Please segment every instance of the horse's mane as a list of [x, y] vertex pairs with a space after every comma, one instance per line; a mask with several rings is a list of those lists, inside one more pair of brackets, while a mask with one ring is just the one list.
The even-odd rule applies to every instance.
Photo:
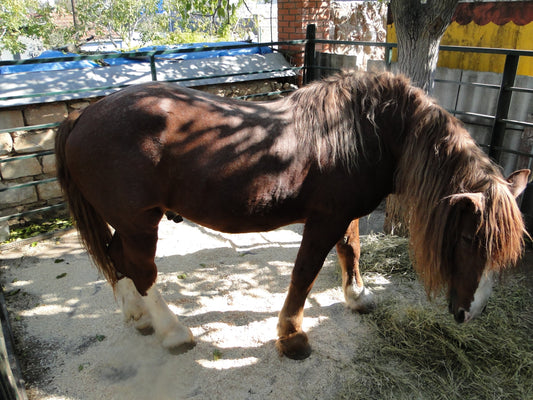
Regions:
[[339, 164], [349, 170], [356, 167], [360, 157], [374, 156], [377, 154], [369, 154], [367, 147], [371, 142], [379, 148], [381, 139], [378, 137], [376, 117], [388, 109], [403, 108], [411, 87], [408, 80], [402, 76], [388, 73], [378, 74], [365, 74], [344, 72], [311, 84], [293, 93], [287, 100], [293, 110], [294, 123], [302, 143], [312, 146], [319, 160], [324, 156], [334, 165]]
[[298, 90], [287, 99], [294, 110], [295, 125], [303, 141], [314, 148], [320, 160], [321, 150], [332, 163], [341, 165], [350, 171], [357, 167], [359, 158], [368, 156], [366, 146], [370, 143], [383, 141], [379, 137], [385, 120], [394, 128], [397, 142], [402, 148], [395, 179], [395, 187], [401, 203], [408, 206], [411, 246], [415, 267], [424, 281], [429, 293], [434, 293], [448, 283], [454, 267], [450, 254], [457, 239], [453, 228], [458, 226], [459, 213], [453, 203], [454, 194], [476, 193], [479, 201], [474, 205], [480, 216], [477, 234], [482, 240], [481, 246], [492, 269], [499, 269], [516, 262], [522, 253], [524, 226], [519, 209], [500, 170], [477, 145], [459, 121], [448, 113], [421, 90], [413, 87], [405, 77], [391, 74], [364, 74], [342, 73]]
[[409, 205], [409, 226], [412, 252], [414, 257], [415, 267], [423, 279], [429, 293], [435, 293], [449, 281], [454, 269], [462, 266], [453, 265], [451, 254], [460, 233], [456, 231], [460, 216], [454, 198], [459, 194], [472, 193], [472, 210], [479, 214], [479, 223], [476, 234], [481, 241], [479, 245], [489, 261], [488, 269], [498, 270], [516, 262], [522, 253], [525, 228], [520, 211], [505, 179], [500, 170], [478, 146], [460, 122], [437, 104], [427, 100], [427, 96], [421, 91], [417, 91], [405, 138], [402, 157], [398, 166], [396, 184], [401, 204]]

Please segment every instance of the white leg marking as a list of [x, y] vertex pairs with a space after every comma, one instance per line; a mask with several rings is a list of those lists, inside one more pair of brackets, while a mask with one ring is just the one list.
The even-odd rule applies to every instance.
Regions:
[[470, 305], [470, 309], [465, 312], [465, 323], [481, 314], [485, 307], [492, 292], [493, 284], [494, 279], [492, 271], [485, 271], [482, 276], [479, 283], [475, 293], [474, 294], [474, 299]]
[[175, 314], [171, 311], [154, 284], [147, 292], [145, 299], [145, 303], [152, 317], [152, 322], [155, 333], [162, 340], [162, 344], [165, 348], [172, 349], [177, 348], [183, 345], [194, 345], [194, 340], [193, 335], [189, 328], [181, 324]]
[[355, 282], [348, 286], [344, 288], [344, 293], [346, 304], [351, 310], [364, 313], [372, 311], [376, 306], [373, 293], [364, 286], [358, 287]]
[[151, 328], [152, 324], [151, 317], [143, 298], [138, 292], [132, 280], [126, 277], [124, 277], [117, 282], [115, 286], [115, 293], [122, 306], [122, 310], [126, 321], [132, 320], [136, 329], [143, 330]]

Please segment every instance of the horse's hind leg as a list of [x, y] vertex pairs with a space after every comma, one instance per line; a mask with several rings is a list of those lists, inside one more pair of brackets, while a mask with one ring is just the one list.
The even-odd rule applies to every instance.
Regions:
[[343, 238], [336, 245], [337, 252], [342, 272], [342, 286], [347, 306], [354, 311], [365, 313], [372, 311], [375, 307], [374, 297], [371, 291], [364, 286], [359, 269], [360, 248], [359, 233], [359, 221], [356, 219], [351, 222]]
[[180, 351], [191, 347], [194, 343], [191, 331], [179, 322], [177, 318], [168, 307], [155, 285], [157, 270], [154, 260], [157, 241], [157, 227], [149, 233], [125, 236], [116, 232], [110, 246], [110, 255], [114, 262], [120, 278], [115, 287], [117, 296], [122, 303], [124, 315], [128, 319], [133, 319], [135, 327], [142, 331], [152, 327], [156, 335], [161, 339], [163, 346], [169, 349]]
[[194, 338], [190, 329], [179, 322], [175, 314], [171, 311], [154, 284], [148, 291], [145, 299], [145, 303], [149, 311], [152, 318], [153, 327], [156, 334], [162, 341], [162, 346], [174, 352], [180, 353], [194, 347]]
[[116, 297], [120, 302], [122, 306], [122, 310], [126, 321], [132, 321], [135, 328], [142, 333], [149, 333], [153, 331], [152, 320], [151, 316], [147, 308], [143, 297], [140, 295], [131, 279], [126, 277], [123, 277], [118, 280], [115, 286], [115, 293]]

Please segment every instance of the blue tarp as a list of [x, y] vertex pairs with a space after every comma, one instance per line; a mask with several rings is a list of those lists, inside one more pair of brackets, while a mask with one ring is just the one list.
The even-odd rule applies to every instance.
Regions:
[[233, 45], [246, 44], [246, 42], [216, 42], [212, 43], [204, 43], [184, 44], [169, 46], [151, 46], [138, 49], [138, 51], [171, 50], [197, 49], [193, 52], [170, 54], [165, 54], [157, 55], [156, 58], [177, 60], [209, 58], [225, 56], [260, 54], [264, 54], [273, 53], [270, 48], [265, 46], [261, 47], [260, 46], [245, 48], [214, 50], [207, 50], [211, 47], [231, 46]]
[[131, 64], [144, 63], [147, 61], [146, 60], [131, 58], [120, 57], [116, 58], [105, 58], [103, 59], [104, 63], [110, 66], [122, 65], [127, 64]]
[[[80, 60], [78, 61], [72, 61], [56, 62], [36, 64], [9, 65], [0, 67], [0, 74], [7, 74], [23, 72], [58, 70], [70, 69], [93, 68], [98, 66], [98, 64], [90, 60]], [[65, 53], [61, 51], [50, 50], [45, 52], [34, 58], [37, 59], [55, 58], [64, 57], [80, 56], [78, 54], [70, 53]]]
[[[138, 51], [170, 50], [193, 49], [199, 49], [196, 51], [187, 53], [167, 54], [156, 55], [156, 59], [165, 60], [186, 60], [240, 55], [263, 54], [272, 53], [271, 48], [264, 46], [262, 47], [258, 46], [247, 48], [216, 50], [208, 50], [209, 47], [216, 46], [229, 46], [241, 44], [245, 44], [245, 42], [217, 42], [215, 43], [204, 43], [186, 44], [162, 46], [151, 46], [138, 49]], [[0, 67], [0, 74], [9, 74], [23, 72], [45, 71], [52, 70], [75, 69], [100, 67], [99, 64], [91, 60], [80, 60], [78, 61], [52, 62], [53, 63], [30, 64], [12, 65]], [[142, 59], [118, 58], [104, 58], [103, 61], [109, 65], [118, 65], [145, 62]], [[37, 57], [39, 59], [76, 56], [78, 54], [68, 53], [64, 53], [60, 51], [46, 51]]]

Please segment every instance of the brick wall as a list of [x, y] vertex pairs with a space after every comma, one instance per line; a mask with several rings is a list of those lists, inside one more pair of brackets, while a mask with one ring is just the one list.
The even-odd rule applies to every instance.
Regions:
[[[330, 0], [278, 0], [278, 40], [283, 41], [305, 39], [307, 24], [316, 24], [316, 39], [330, 39]], [[303, 46], [284, 46], [280, 49], [287, 55], [291, 64], [299, 66], [303, 64]], [[318, 47], [317, 50], [323, 50]]]

